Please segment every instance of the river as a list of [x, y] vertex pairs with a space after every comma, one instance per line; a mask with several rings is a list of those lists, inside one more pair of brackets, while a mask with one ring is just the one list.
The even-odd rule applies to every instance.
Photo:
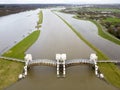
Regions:
[[39, 8], [38, 10], [34, 10], [33, 12], [33, 10], [24, 12], [22, 12], [15, 14], [5, 16], [1, 17], [0, 18], [0, 54], [4, 53], [6, 51], [12, 47], [21, 40], [25, 37], [29, 35], [29, 33], [31, 33], [34, 29], [35, 31], [35, 26], [37, 23], [37, 19], [38, 21], [37, 13], [39, 12]]
[[89, 21], [85, 20], [80, 20], [73, 18], [73, 15], [69, 14], [61, 13], [57, 13], [66, 20], [67, 20], [67, 22], [75, 28], [82, 36], [92, 44], [99, 49], [105, 54], [109, 57], [114, 60], [119, 60], [120, 58], [120, 54], [119, 56], [120, 50], [120, 45], [118, 45], [106, 39], [105, 39], [98, 35], [98, 30], [96, 26], [96, 25]]
[[[79, 65], [81, 66], [76, 66], [70, 67], [66, 69], [66, 77], [64, 78], [57, 78], [56, 73], [56, 68], [52, 67], [42, 66], [36, 66], [32, 67], [28, 74], [28, 76], [24, 79], [21, 80], [7, 88], [5, 89], [10, 90], [117, 90], [116, 88], [102, 80], [101, 80], [95, 76], [94, 71], [92, 71], [90, 67], [86, 65]], [[44, 9], [43, 12], [44, 17], [43, 18], [43, 22], [40, 36], [34, 45], [30, 47], [26, 53], [31, 53], [33, 57], [33, 59], [54, 59], [55, 61], [55, 54], [58, 53], [66, 53], [67, 55], [67, 59], [87, 58], [89, 58], [90, 53], [91, 53], [95, 52], [90, 48], [72, 32], [72, 30], [58, 17], [54, 14], [48, 9]], [[17, 18], [20, 18], [28, 15], [28, 12], [24, 12], [24, 15], [19, 15], [20, 13], [13, 15], [16, 16], [17, 14]], [[37, 21], [36, 20], [37, 16], [36, 10], [35, 12], [32, 12], [33, 17], [34, 16], [31, 21], [33, 20]], [[24, 22], [24, 19], [20, 19], [18, 20], [22, 20], [20, 22], [23, 20], [23, 23], [19, 24], [17, 20], [15, 23], [16, 26], [17, 24], [21, 26], [21, 27], [27, 22]], [[35, 29], [33, 28], [36, 24], [36, 21], [35, 23], [33, 27], [30, 26], [29, 29], [31, 30]], [[19, 35], [16, 30], [18, 29], [12, 29], [14, 32], [15, 33]], [[1, 40], [3, 39], [7, 42], [8, 39], [1, 38]], [[24, 30], [23, 30], [24, 32], [20, 36], [26, 33], [25, 32]], [[8, 30], [7, 32], [6, 30], [6, 34], [9, 34]], [[11, 25], [13, 24], [9, 23], [9, 27]], [[14, 38], [17, 39], [19, 39], [19, 37]], [[14, 17], [10, 19], [14, 19]], [[11, 28], [7, 29], [10, 30]], [[26, 32], [29, 31], [28, 29]]]

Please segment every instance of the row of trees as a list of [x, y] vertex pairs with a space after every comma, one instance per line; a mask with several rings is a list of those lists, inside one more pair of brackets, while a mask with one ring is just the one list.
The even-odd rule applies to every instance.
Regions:
[[111, 34], [120, 39], [120, 22], [113, 22], [115, 21], [111, 22], [107, 21], [108, 22], [102, 21], [101, 20], [101, 24], [106, 27], [104, 28], [107, 28], [107, 31]]
[[117, 25], [111, 25], [108, 27], [108, 31], [109, 33], [114, 35], [116, 37], [120, 39], [120, 24], [115, 24]]
[[113, 12], [109, 13], [111, 12], [106, 12], [98, 11], [100, 12], [96, 11], [91, 11], [86, 8], [76, 9], [68, 9], [70, 8], [62, 10], [62, 12], [76, 14], [76, 18], [86, 19], [99, 20], [103, 26], [105, 26], [108, 32], [113, 35], [120, 39], [120, 20], [119, 17], [120, 19], [120, 14], [116, 12], [117, 13]]

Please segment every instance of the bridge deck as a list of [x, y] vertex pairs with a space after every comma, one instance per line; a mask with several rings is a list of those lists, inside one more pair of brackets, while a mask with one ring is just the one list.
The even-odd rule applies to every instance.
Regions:
[[[57, 62], [56, 60], [40, 59], [36, 60], [33, 60], [29, 62], [29, 66], [41, 65], [41, 64], [53, 66], [56, 66]], [[65, 63], [66, 65], [77, 64], [92, 64], [92, 61], [91, 63], [89, 59], [74, 59], [72, 60], [66, 60]], [[100, 63], [120, 63], [120, 60], [98, 60], [95, 62]], [[4, 59], [12, 61], [22, 62], [25, 63], [25, 61], [20, 59], [12, 58], [8, 57], [0, 56], [1, 59]]]
[[74, 59], [72, 60], [66, 60], [66, 64], [71, 64], [76, 63], [81, 64], [79, 63], [88, 64], [90, 63], [89, 59]]
[[40, 59], [38, 60], [33, 60], [30, 62], [29, 62], [28, 66], [32, 66], [44, 64], [45, 65], [52, 66], [56, 66], [56, 60], [52, 60], [44, 59]]

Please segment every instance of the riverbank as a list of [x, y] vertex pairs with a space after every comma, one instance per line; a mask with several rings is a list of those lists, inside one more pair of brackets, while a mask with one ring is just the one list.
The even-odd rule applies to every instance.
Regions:
[[92, 20], [88, 20], [92, 22], [97, 26], [98, 30], [98, 34], [102, 37], [108, 40], [112, 41], [112, 42], [117, 44], [120, 45], [120, 40], [111, 35], [107, 32], [102, 30], [102, 26], [96, 21]]
[[[118, 67], [111, 63], [109, 64], [99, 64], [100, 69], [101, 71], [104, 75], [106, 80], [112, 84], [113, 85], [120, 88], [120, 70], [117, 68]], [[98, 59], [101, 60], [101, 59], [108, 60], [109, 58], [103, 53], [98, 49], [90, 43], [78, 32], [76, 32], [78, 31], [74, 29], [68, 22], [58, 15], [56, 13], [56, 15], [62, 19], [73, 31], [78, 37], [82, 40], [90, 47], [95, 51], [96, 51], [97, 56], [98, 54]]]
[[37, 28], [38, 31], [39, 29], [40, 28], [43, 21], [43, 12], [41, 10], [38, 14], [38, 16], [39, 20], [38, 20], [36, 28]]
[[4, 90], [2, 89], [5, 88], [16, 82], [18, 79], [18, 75], [22, 72], [24, 64], [22, 63], [15, 62], [9, 61], [2, 59], [0, 59], [0, 69], [1, 67], [0, 72], [0, 90]]
[[105, 39], [106, 39], [116, 44], [120, 45], [120, 40], [115, 37], [107, 32], [103, 30], [102, 26], [99, 24], [100, 23], [94, 20], [88, 19], [83, 19], [76, 16], [72, 17], [79, 20], [87, 20], [93, 23], [97, 26], [98, 30], [98, 35], [99, 35]]
[[[14, 62], [1, 59], [0, 60], [0, 69], [1, 67], [0, 72], [0, 90], [12, 84], [13, 83], [14, 83], [18, 80], [18, 76], [21, 72], [22, 74], [24, 64], [22, 63]], [[11, 57], [13, 58], [24, 59], [25, 53], [28, 48], [33, 45], [38, 38], [40, 34], [40, 30], [36, 30], [33, 32], [17, 44], [12, 48], [3, 54], [2, 56]], [[42, 17], [38, 17], [42, 20], [44, 18]]]
[[[14, 62], [1, 59], [0, 60], [0, 69], [1, 67], [0, 73], [0, 77], [1, 75], [0, 80], [0, 89], [2, 89], [6, 87], [7, 86], [11, 85], [11, 84], [16, 82], [18, 80], [18, 76], [21, 72], [22, 73], [23, 68], [24, 64], [22, 63]], [[15, 58], [23, 59], [25, 55], [25, 51], [36, 41], [40, 34], [40, 31], [36, 30], [38, 31], [35, 31], [31, 34], [16, 45], [8, 51], [7, 52], [3, 54], [3, 56]]]
[[39, 36], [40, 34], [40, 30], [37, 30], [35, 31], [27, 37], [20, 42], [12, 48], [3, 54], [2, 56], [10, 57], [15, 58], [24, 59], [26, 49], [27, 50], [34, 42], [35, 44], [35, 42]]

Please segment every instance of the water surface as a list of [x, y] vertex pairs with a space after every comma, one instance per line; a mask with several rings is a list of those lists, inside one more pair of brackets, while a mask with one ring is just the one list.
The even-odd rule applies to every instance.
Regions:
[[[38, 66], [32, 67], [28, 74], [28, 76], [24, 79], [7, 88], [7, 90], [117, 90], [116, 88], [97, 78], [94, 74], [94, 73], [89, 66], [83, 65], [79, 65], [81, 66], [76, 66], [67, 68], [66, 71], [66, 77], [64, 78], [57, 78], [56, 75], [56, 68], [54, 67], [42, 66]], [[42, 58], [49, 59], [54, 59], [55, 61], [55, 54], [58, 53], [66, 53], [67, 55], [67, 59], [87, 58], [89, 58], [90, 53], [93, 53], [94, 51], [86, 45], [83, 41], [79, 39], [65, 23], [58, 17], [48, 10], [43, 10], [43, 13], [44, 17], [40, 36], [36, 42], [32, 47], [30, 47], [26, 53], [31, 53], [33, 57], [33, 59], [44, 59]]]
[[99, 49], [105, 54], [109, 57], [114, 60], [117, 59], [115, 60], [120, 60], [120, 53], [119, 55], [120, 51], [120, 45], [118, 45], [106, 39], [105, 39], [98, 35], [98, 30], [96, 26], [96, 25], [89, 21], [83, 20], [78, 20], [74, 18], [73, 19], [73, 15], [61, 13], [57, 13], [64, 18], [64, 19], [68, 21], [68, 23], [70, 23], [76, 30], [82, 34], [82, 37], [83, 35], [85, 39], [86, 39], [92, 44]]
[[34, 30], [35, 30], [35, 26], [37, 22], [38, 19], [37, 14], [40, 11], [38, 10], [30, 10], [32, 11], [28, 11], [19, 13], [6, 16], [0, 17], [0, 54], [4, 53], [6, 51], [12, 47], [17, 43], [28, 35]]

